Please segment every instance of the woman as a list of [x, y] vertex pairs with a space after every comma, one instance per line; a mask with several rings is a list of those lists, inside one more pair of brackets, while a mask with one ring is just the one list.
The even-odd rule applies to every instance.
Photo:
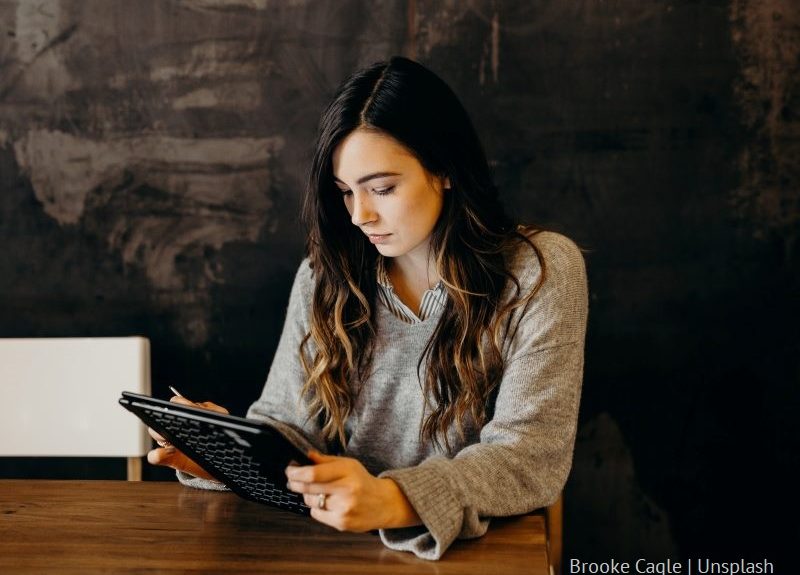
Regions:
[[[287, 467], [288, 488], [302, 494], [315, 519], [341, 530], [364, 531], [378, 529], [385, 545], [437, 560], [455, 539], [483, 536], [491, 517], [525, 513], [556, 501], [571, 467], [582, 375], [587, 306], [586, 276], [580, 251], [561, 235], [518, 227], [503, 213], [480, 142], [462, 105], [444, 81], [419, 64], [397, 57], [358, 72], [344, 83], [322, 117], [304, 208], [308, 258], [300, 265], [291, 294], [285, 325], [261, 398], [252, 405], [247, 416], [274, 422], [308, 448], [315, 465]], [[218, 487], [203, 470], [174, 449], [158, 448], [148, 455], [149, 462], [177, 468], [182, 482], [204, 488]]]

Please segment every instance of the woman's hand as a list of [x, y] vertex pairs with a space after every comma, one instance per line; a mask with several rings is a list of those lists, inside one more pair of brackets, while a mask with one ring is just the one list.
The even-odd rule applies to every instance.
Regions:
[[[420, 519], [397, 484], [390, 478], [378, 478], [370, 474], [358, 460], [352, 458], [331, 456], [312, 451], [307, 455], [316, 465], [302, 466], [290, 466], [286, 468], [289, 489], [303, 495], [305, 503], [311, 508], [311, 517], [341, 531], [365, 532], [370, 530], [412, 526], [422, 524]], [[324, 505], [320, 507], [321, 500]]]
[[[147, 457], [148, 462], [154, 465], [160, 465], [170, 467], [187, 473], [196, 477], [212, 480], [216, 479], [207, 472], [196, 463], [168, 442], [159, 434], [149, 427], [147, 433], [158, 443], [159, 447], [148, 452]], [[182, 397], [172, 396], [170, 402], [206, 409], [220, 413], [228, 414], [228, 410], [223, 407], [210, 402], [195, 403]]]

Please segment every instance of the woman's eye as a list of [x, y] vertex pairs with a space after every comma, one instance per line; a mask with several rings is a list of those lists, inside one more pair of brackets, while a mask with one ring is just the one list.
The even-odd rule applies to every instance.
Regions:
[[395, 186], [386, 186], [388, 187], [379, 188], [375, 188], [371, 191], [376, 194], [379, 195], [383, 195], [391, 193], [394, 189]]
[[340, 187], [339, 191], [343, 194], [341, 195], [346, 196], [352, 195], [352, 191], [348, 189], [342, 189]]

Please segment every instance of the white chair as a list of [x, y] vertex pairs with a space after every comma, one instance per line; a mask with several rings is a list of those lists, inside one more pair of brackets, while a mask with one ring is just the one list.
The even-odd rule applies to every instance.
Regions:
[[150, 394], [150, 342], [144, 337], [115, 337], [111, 338], [52, 338], [0, 339], [0, 404], [4, 412], [0, 420], [0, 457], [127, 457], [127, 480], [141, 480], [141, 457], [147, 453], [150, 443], [145, 426], [133, 415], [117, 404], [123, 390]]

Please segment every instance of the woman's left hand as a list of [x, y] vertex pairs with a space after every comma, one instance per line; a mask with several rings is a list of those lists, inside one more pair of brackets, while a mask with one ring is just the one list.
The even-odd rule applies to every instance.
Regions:
[[392, 479], [376, 477], [369, 473], [359, 461], [353, 458], [325, 455], [313, 450], [307, 455], [316, 464], [304, 466], [290, 466], [286, 468], [289, 490], [303, 494], [305, 503], [311, 508], [311, 517], [340, 531], [363, 532], [378, 529], [419, 525], [421, 521], [398, 486]]

